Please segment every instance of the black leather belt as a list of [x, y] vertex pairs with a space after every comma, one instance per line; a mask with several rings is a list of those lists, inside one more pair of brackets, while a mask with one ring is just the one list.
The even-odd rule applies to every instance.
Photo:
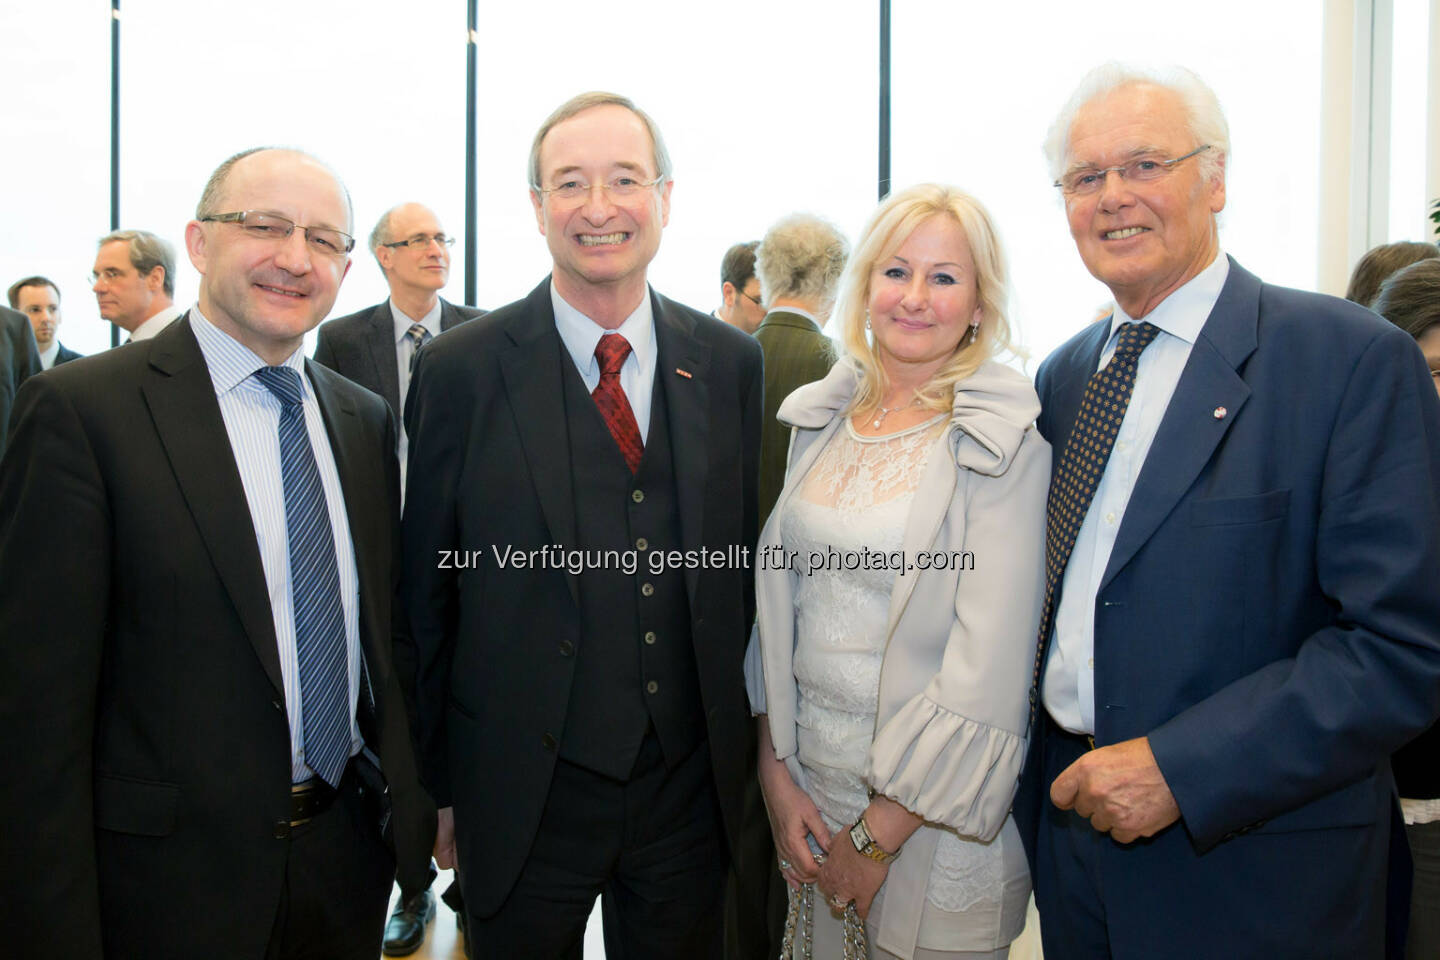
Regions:
[[294, 827], [303, 824], [325, 812], [334, 801], [337, 791], [320, 777], [314, 777], [300, 783], [292, 784], [290, 808], [290, 826]]

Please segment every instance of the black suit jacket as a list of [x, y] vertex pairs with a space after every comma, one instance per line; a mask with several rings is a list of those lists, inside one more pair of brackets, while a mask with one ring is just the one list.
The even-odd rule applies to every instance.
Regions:
[[[565, 726], [575, 659], [571, 654], [581, 642], [577, 578], [562, 569], [500, 568], [491, 550], [526, 551], [577, 543], [571, 463], [561, 382], [566, 356], [556, 327], [547, 278], [527, 297], [433, 341], [420, 355], [407, 408], [410, 483], [404, 527], [405, 562], [402, 588], [419, 661], [418, 710], [423, 774], [440, 807], [453, 804], [468, 906], [481, 916], [497, 910], [519, 875], [537, 829]], [[761, 352], [753, 340], [733, 328], [651, 292], [658, 357], [655, 377], [664, 378], [682, 540], [685, 550], [754, 544], [757, 532], [756, 485], [762, 390]], [[741, 667], [754, 607], [751, 570], [728, 567], [684, 571], [693, 643], [719, 801], [732, 853], [739, 825], [747, 741], [752, 735]], [[473, 570], [455, 570], [470, 551], [476, 551]]]
[[52, 366], [56, 366], [74, 360], [79, 359], [85, 355], [66, 347], [62, 343], [59, 346], [56, 357]]
[[[29, 380], [18, 398], [12, 456], [0, 468], [0, 756], [7, 774], [0, 781], [0, 858], [13, 880], [0, 902], [0, 929], [37, 931], [57, 957], [262, 957], [284, 885], [291, 779], [289, 734], [270, 600], [244, 491], [209, 372], [187, 318], [154, 337]], [[433, 838], [433, 810], [420, 790], [389, 640], [396, 564], [398, 484], [393, 423], [380, 399], [316, 364], [308, 364], [343, 489], [359, 577], [361, 647], [376, 706], [360, 708], [360, 726], [392, 786], [394, 841], [403, 855]], [[402, 877], [412, 888], [429, 877]]]
[[[388, 300], [355, 313], [328, 321], [319, 328], [314, 360], [382, 396], [398, 418], [401, 410], [393, 314]], [[445, 332], [466, 321], [484, 315], [487, 311], [452, 304], [441, 299], [441, 332]]]
[[24, 380], [42, 370], [40, 359], [28, 318], [20, 312], [0, 307], [0, 455], [6, 448], [11, 410], [17, 391]]

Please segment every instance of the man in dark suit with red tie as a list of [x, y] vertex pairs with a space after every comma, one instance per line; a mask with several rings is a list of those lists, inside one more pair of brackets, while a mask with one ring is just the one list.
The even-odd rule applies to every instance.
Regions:
[[438, 851], [443, 866], [457, 849], [475, 957], [561, 958], [577, 952], [596, 895], [600, 895], [611, 956], [718, 957], [725, 872], [736, 837], [750, 723], [742, 682], [743, 652], [753, 612], [753, 586], [744, 558], [756, 535], [756, 479], [762, 388], [760, 349], [741, 332], [652, 292], [645, 281], [670, 209], [670, 165], [659, 130], [632, 102], [611, 94], [584, 94], [559, 107], [539, 129], [530, 156], [531, 199], [554, 261], [553, 274], [526, 297], [441, 337], [421, 353], [407, 410], [410, 446], [403, 591], [418, 657], [419, 736], [425, 778], [441, 809]]
[[[0, 756], [0, 860], [13, 878], [0, 905], [0, 927], [70, 960], [141, 957], [223, 960], [374, 960], [393, 878], [433, 839], [434, 810], [418, 787], [408, 726], [390, 643], [398, 521], [393, 419], [380, 398], [302, 357], [303, 336], [328, 312], [349, 263], [351, 209], [345, 188], [327, 167], [296, 151], [266, 149], [239, 154], [217, 168], [186, 231], [188, 253], [202, 279], [196, 307], [149, 339], [33, 377], [18, 396], [12, 449], [0, 465]], [[421, 879], [407, 871], [401, 886], [413, 890]]]

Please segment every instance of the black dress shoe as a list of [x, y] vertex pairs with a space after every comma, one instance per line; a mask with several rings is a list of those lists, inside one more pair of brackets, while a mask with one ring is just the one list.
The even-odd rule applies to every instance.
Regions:
[[417, 951], [424, 941], [426, 926], [435, 915], [435, 900], [432, 891], [427, 889], [421, 893], [399, 902], [386, 925], [382, 949], [385, 956], [407, 956]]

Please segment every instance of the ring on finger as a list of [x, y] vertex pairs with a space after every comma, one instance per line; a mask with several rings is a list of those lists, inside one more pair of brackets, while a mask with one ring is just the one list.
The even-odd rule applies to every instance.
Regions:
[[790, 861], [782, 857], [778, 859], [779, 867], [782, 872], [791, 870], [793, 865]]
[[841, 896], [837, 893], [830, 898], [831, 905], [837, 909], [845, 909], [848, 905], [849, 901], [843, 900]]

